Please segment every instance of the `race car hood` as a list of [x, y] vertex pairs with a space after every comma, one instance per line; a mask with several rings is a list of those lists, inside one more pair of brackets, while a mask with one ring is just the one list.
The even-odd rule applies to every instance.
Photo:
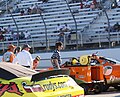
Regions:
[[0, 74], [0, 78], [2, 78], [8, 80], [15, 78], [25, 77], [34, 75], [35, 74], [39, 72], [30, 69], [22, 66], [20, 65], [10, 63], [6, 62], [0, 62], [0, 69], [1, 73]]

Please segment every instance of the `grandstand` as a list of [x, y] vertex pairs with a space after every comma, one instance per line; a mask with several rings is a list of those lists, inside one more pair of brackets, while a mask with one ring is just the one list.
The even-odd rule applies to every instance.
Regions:
[[[88, 45], [95, 44], [99, 47], [102, 47], [103, 43], [113, 42], [117, 42], [119, 45], [120, 35], [119, 31], [109, 32], [105, 32], [106, 27], [108, 27], [108, 18], [106, 18], [106, 16], [105, 11], [106, 11], [109, 18], [109, 20], [110, 26], [114, 26], [114, 25], [117, 21], [119, 24], [120, 20], [119, 18], [120, 12], [120, 8], [115, 8], [105, 9], [105, 7], [101, 8], [96, 8], [93, 10], [89, 7], [80, 9], [80, 2], [72, 2], [64, 0], [48, 0], [48, 2], [44, 2], [37, 0], [10, 0], [9, 3], [11, 5], [4, 5], [7, 4], [2, 2], [2, 7], [7, 8], [7, 7], [4, 6], [8, 6], [8, 9], [3, 13], [1, 14], [0, 21], [0, 26], [6, 28], [7, 28], [9, 24], [16, 35], [21, 34], [19, 33], [27, 31], [30, 33], [31, 37], [28, 39], [21, 39], [17, 38], [16, 40], [5, 40], [0, 42], [1, 49], [5, 49], [6, 45], [8, 45], [8, 43], [13, 43], [16, 45], [21, 45], [24, 43], [28, 43], [34, 48], [39, 48], [40, 50], [44, 50], [47, 48], [45, 47], [50, 48], [54, 46], [55, 42], [58, 41], [59, 36], [59, 32], [56, 32], [56, 28], [57, 24], [64, 25], [64, 23], [65, 23], [70, 26], [71, 30], [72, 31], [66, 32], [65, 31], [64, 44], [67, 49], [67, 47], [74, 48], [74, 46], [79, 45], [80, 47]], [[29, 8], [33, 6], [37, 6], [35, 7], [43, 10], [42, 12], [38, 11], [35, 13], [29, 14], [25, 11]], [[18, 6], [20, 10], [24, 9], [24, 15], [19, 12], [15, 12], [13, 11], [17, 8], [15, 7]], [[10, 33], [3, 33], [4, 37], [10, 37]], [[67, 40], [69, 34], [71, 34], [71, 39], [68, 43]], [[93, 2], [91, 1], [93, 0], [89, 0], [89, 3]]]

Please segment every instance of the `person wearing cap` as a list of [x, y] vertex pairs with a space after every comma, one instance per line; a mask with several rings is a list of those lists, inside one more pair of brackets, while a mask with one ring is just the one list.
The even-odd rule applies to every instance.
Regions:
[[33, 59], [33, 64], [32, 69], [35, 70], [39, 64], [40, 60], [40, 56], [36, 56], [34, 60]]
[[[14, 52], [17, 57], [17, 55], [20, 51], [21, 52], [22, 49], [21, 46], [17, 46], [19, 47], [16, 47], [15, 52]], [[18, 60], [16, 56], [15, 58], [14, 58], [12, 63], [17, 64], [18, 64]]]
[[15, 46], [12, 44], [11, 43], [8, 47], [7, 52], [4, 53], [2, 60], [4, 62], [11, 62], [12, 63], [15, 57], [14, 51], [16, 47], [17, 46]]
[[55, 49], [51, 57], [51, 62], [53, 66], [54, 69], [60, 69], [61, 60], [60, 51], [63, 47], [63, 43], [61, 42], [56, 42], [55, 47]]
[[19, 64], [25, 67], [30, 68], [32, 67], [33, 63], [32, 55], [31, 55], [29, 51], [30, 51], [31, 47], [27, 44], [25, 44], [22, 49], [22, 51], [18, 53], [16, 57], [17, 57], [18, 63]]
[[19, 47], [16, 47], [15, 52], [16, 56], [22, 49], [21, 46], [17, 46]]

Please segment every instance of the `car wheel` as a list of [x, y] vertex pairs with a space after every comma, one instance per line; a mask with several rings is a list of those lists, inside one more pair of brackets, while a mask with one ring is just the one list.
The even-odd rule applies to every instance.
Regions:
[[106, 92], [109, 88], [109, 86], [107, 85], [102, 85], [103, 88], [102, 89], [103, 92]]
[[120, 90], [120, 85], [117, 85], [113, 87], [116, 88], [114, 89]]
[[102, 88], [101, 84], [95, 84], [93, 88], [94, 88], [94, 93], [96, 94], [101, 93], [103, 89]]

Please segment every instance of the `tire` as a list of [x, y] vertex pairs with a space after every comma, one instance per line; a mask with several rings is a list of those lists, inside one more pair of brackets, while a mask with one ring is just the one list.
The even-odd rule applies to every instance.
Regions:
[[80, 85], [84, 90], [84, 94], [87, 95], [89, 94], [89, 90], [88, 92], [89, 88], [86, 84], [80, 84]]
[[109, 86], [107, 85], [102, 85], [103, 88], [102, 89], [103, 92], [106, 92], [109, 88]]
[[116, 88], [114, 89], [120, 90], [120, 84], [119, 86], [117, 85], [113, 87]]
[[94, 93], [97, 94], [101, 93], [103, 89], [102, 90], [102, 85], [100, 84], [94, 84], [94, 88], [93, 86], [94, 90]]

